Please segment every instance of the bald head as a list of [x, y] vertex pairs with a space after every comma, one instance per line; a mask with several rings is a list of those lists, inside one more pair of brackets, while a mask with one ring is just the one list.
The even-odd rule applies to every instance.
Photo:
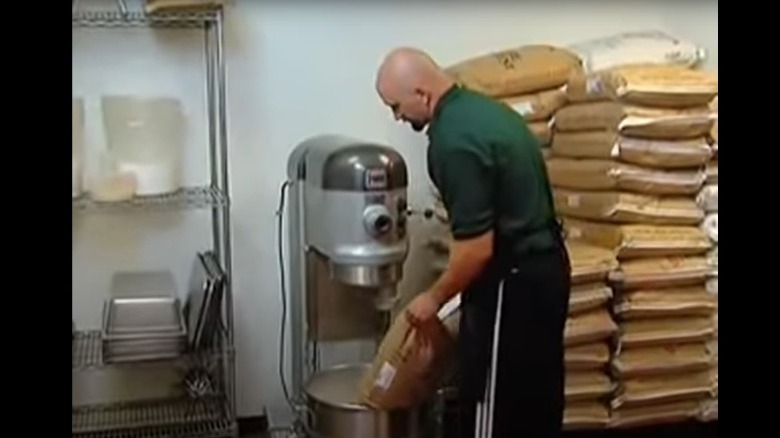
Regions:
[[453, 81], [436, 63], [428, 54], [416, 48], [405, 47], [392, 50], [384, 59], [378, 71], [376, 79], [376, 90], [386, 105], [392, 109], [396, 118], [411, 123], [414, 129], [419, 131], [429, 122], [436, 104], [441, 96], [453, 85]]
[[438, 76], [439, 68], [432, 58], [424, 52], [418, 49], [405, 47], [393, 50], [386, 56], [381, 65], [377, 77], [377, 85], [379, 89], [383, 85], [405, 85], [413, 87], [417, 85], [432, 79]]

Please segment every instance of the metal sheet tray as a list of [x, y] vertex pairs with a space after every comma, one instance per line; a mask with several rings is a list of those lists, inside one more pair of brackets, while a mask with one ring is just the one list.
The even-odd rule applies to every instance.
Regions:
[[182, 350], [186, 348], [186, 338], [182, 337], [173, 338], [169, 340], [165, 339], [136, 340], [128, 341], [122, 340], [104, 341], [104, 351], [146, 351], [169, 350]]
[[177, 289], [173, 273], [164, 269], [163, 271], [127, 271], [117, 272], [113, 274], [111, 281], [110, 293], [112, 297], [121, 298], [164, 297], [175, 297]]
[[211, 250], [197, 254], [190, 282], [190, 287], [187, 310], [188, 333], [190, 346], [193, 350], [199, 350], [207, 347], [209, 343], [219, 329], [220, 321], [220, 312], [223, 293], [226, 281], [226, 276], [215, 255]]
[[175, 358], [180, 356], [186, 351], [187, 347], [186, 336], [182, 335], [172, 338], [115, 340], [103, 340], [103, 351], [104, 359], [107, 363], [139, 361]]
[[136, 362], [155, 361], [173, 359], [179, 358], [182, 354], [181, 352], [167, 351], [161, 352], [149, 352], [121, 354], [114, 354], [106, 352], [104, 356], [105, 363], [123, 363]]
[[105, 302], [103, 316], [103, 332], [104, 340], [121, 339], [153, 339], [186, 336], [186, 328], [184, 324], [184, 319], [179, 299], [172, 297], [145, 297], [141, 298], [110, 298]]

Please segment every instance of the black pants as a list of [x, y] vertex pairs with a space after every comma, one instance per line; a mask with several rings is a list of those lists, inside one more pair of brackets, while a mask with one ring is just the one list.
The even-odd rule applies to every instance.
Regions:
[[562, 243], [557, 250], [548, 253], [538, 254], [516, 263], [508, 270], [503, 269], [480, 280], [463, 295], [461, 325], [461, 386], [460, 390], [461, 420], [460, 429], [462, 438], [544, 438], [561, 436], [564, 405], [564, 348], [563, 339], [570, 292], [570, 268], [568, 256]]

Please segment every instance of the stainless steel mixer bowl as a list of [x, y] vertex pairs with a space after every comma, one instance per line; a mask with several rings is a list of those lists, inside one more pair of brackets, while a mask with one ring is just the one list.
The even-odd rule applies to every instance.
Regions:
[[359, 382], [365, 373], [369, 371], [371, 364], [350, 364], [333, 367], [315, 374], [306, 385], [305, 390], [307, 401], [307, 424], [311, 438], [421, 438], [424, 421], [421, 409], [385, 411], [375, 410], [357, 403]]
[[400, 263], [389, 264], [376, 266], [362, 265], [354, 265], [332, 264], [330, 266], [332, 277], [339, 281], [352, 286], [371, 288], [384, 287], [398, 283], [403, 275], [403, 265]]

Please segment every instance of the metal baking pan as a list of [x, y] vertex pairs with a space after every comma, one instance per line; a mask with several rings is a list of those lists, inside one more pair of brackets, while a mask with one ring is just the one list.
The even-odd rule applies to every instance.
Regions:
[[190, 348], [196, 350], [206, 348], [219, 328], [221, 312], [221, 303], [226, 280], [226, 275], [220, 265], [215, 254], [211, 251], [197, 254], [190, 282], [189, 294], [187, 306], [187, 325]]
[[180, 336], [175, 338], [167, 339], [125, 340], [115, 340], [105, 342], [103, 348], [104, 360], [107, 362], [124, 362], [175, 358], [181, 356], [186, 350], [187, 345], [185, 336]]
[[159, 271], [124, 271], [114, 273], [111, 280], [110, 296], [116, 298], [167, 297], [175, 297], [177, 288], [174, 277], [172, 272], [167, 270]]
[[110, 363], [127, 362], [152, 361], [176, 359], [182, 357], [184, 353], [177, 351], [161, 351], [157, 352], [145, 352], [123, 353], [105, 353], [103, 358], [105, 363], [110, 364]]
[[106, 352], [104, 355], [104, 361], [107, 363], [122, 363], [133, 362], [150, 361], [174, 359], [180, 357], [183, 353], [171, 351], [169, 352], [145, 352], [130, 354], [115, 354]]
[[213, 252], [207, 252], [204, 256], [204, 261], [210, 275], [215, 279], [214, 286], [209, 297], [209, 301], [204, 309], [204, 313], [202, 316], [202, 324], [198, 328], [200, 333], [196, 333], [196, 343], [204, 346], [209, 343], [220, 329], [222, 324], [222, 304], [224, 292], [228, 279], [226, 274]]
[[156, 355], [169, 356], [171, 355], [178, 356], [184, 353], [186, 345], [182, 345], [180, 346], [172, 346], [164, 348], [156, 347], [158, 348], [109, 348], [103, 351], [106, 357], [133, 356]]
[[205, 264], [203, 254], [197, 253], [193, 264], [188, 287], [188, 295], [185, 310], [189, 342], [192, 347], [194, 344], [194, 340], [203, 309], [213, 287], [214, 279], [210, 277]]
[[167, 338], [181, 336], [186, 336], [186, 329], [179, 299], [170, 297], [147, 297], [143, 298], [111, 298], [105, 303], [103, 318], [103, 330], [104, 340], [121, 339], [144, 339]]
[[156, 339], [134, 340], [130, 341], [118, 340], [110, 341], [105, 343], [105, 350], [120, 351], [144, 351], [181, 349], [186, 347], [186, 339], [183, 337], [176, 337], [178, 338], [164, 339]]

